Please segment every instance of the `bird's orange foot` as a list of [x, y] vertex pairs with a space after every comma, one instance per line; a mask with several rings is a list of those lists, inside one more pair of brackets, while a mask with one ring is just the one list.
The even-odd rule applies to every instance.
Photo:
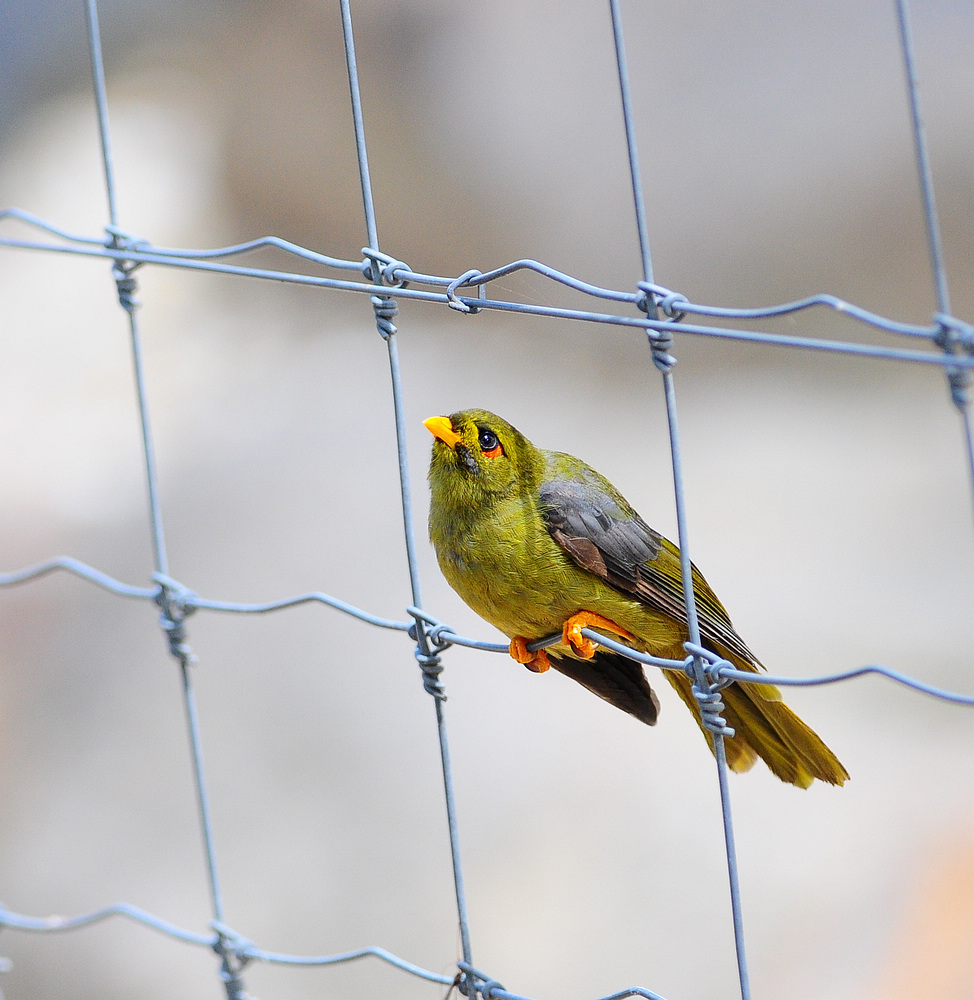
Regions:
[[589, 660], [593, 657], [598, 647], [597, 643], [582, 635], [581, 630], [587, 627], [597, 628], [614, 634], [628, 640], [634, 640], [633, 635], [607, 618], [589, 611], [580, 611], [569, 618], [564, 624], [562, 636], [563, 643], [570, 646], [575, 654]]
[[529, 670], [536, 673], [543, 673], [550, 668], [549, 660], [544, 650], [530, 651], [527, 647], [527, 640], [522, 636], [516, 636], [511, 640], [509, 648], [510, 654], [516, 661], [523, 664]]

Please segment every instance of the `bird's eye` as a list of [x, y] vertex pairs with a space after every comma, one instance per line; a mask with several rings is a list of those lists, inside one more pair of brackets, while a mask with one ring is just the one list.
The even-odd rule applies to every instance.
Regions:
[[482, 452], [486, 457], [491, 458], [498, 457], [503, 454], [503, 449], [496, 434], [492, 431], [486, 428], [480, 430], [478, 442]]

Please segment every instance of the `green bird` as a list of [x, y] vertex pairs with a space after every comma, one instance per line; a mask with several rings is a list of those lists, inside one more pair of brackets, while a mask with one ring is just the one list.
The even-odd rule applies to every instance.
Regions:
[[[434, 438], [429, 477], [431, 492], [429, 531], [441, 571], [466, 604], [510, 638], [510, 655], [536, 673], [552, 667], [648, 725], [655, 725], [660, 706], [639, 663], [600, 647], [580, 634], [585, 626], [609, 631], [634, 649], [665, 658], [684, 660], [688, 630], [678, 547], [648, 526], [609, 481], [573, 455], [538, 449], [507, 421], [485, 410], [470, 409], [424, 421]], [[841, 786], [849, 773], [818, 735], [783, 703], [779, 690], [771, 685], [734, 683], [723, 690], [724, 716], [736, 735], [725, 740], [727, 762], [734, 771], [746, 771], [759, 755], [779, 779], [806, 788], [816, 779]], [[744, 672], [764, 669], [735, 630], [723, 606], [695, 566], [692, 576], [702, 644]], [[693, 713], [713, 750], [713, 738], [704, 725], [686, 673], [668, 670], [664, 674]], [[527, 643], [560, 632], [562, 641], [544, 651], [529, 652]]]

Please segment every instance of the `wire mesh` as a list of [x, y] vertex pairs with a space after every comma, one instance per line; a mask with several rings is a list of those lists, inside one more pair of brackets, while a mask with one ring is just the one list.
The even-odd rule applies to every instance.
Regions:
[[[152, 541], [152, 586], [129, 585], [78, 559], [66, 556], [0, 575], [0, 586], [30, 584], [61, 570], [119, 596], [156, 604], [168, 649], [179, 667], [212, 917], [208, 934], [187, 930], [126, 902], [71, 917], [31, 917], [0, 907], [0, 928], [45, 933], [80, 929], [120, 916], [178, 941], [214, 950], [227, 997], [245, 997], [243, 971], [251, 962], [324, 967], [372, 956], [406, 973], [442, 986], [456, 986], [464, 995], [524, 1000], [474, 965], [441, 674], [444, 654], [453, 645], [506, 654], [507, 645], [464, 636], [429, 612], [423, 602], [415, 537], [402, 370], [398, 353], [397, 300], [423, 301], [470, 316], [489, 311], [643, 330], [663, 384], [683, 578], [690, 578], [690, 543], [680, 435], [677, 421], [674, 334], [714, 338], [940, 368], [963, 429], [968, 469], [974, 493], [974, 453], [969, 412], [971, 371], [974, 366], [974, 327], [952, 315], [906, 0], [898, 0], [896, 8], [937, 306], [929, 325], [903, 324], [826, 293], [767, 308], [742, 309], [698, 304], [655, 282], [636, 138], [622, 17], [617, 0], [609, 3], [642, 274], [636, 290], [605, 288], [527, 258], [484, 272], [472, 268], [455, 277], [418, 273], [399, 258], [381, 250], [368, 161], [367, 125], [361, 98], [349, 0], [340, 2], [367, 242], [360, 261], [331, 257], [274, 237], [203, 251], [157, 247], [125, 231], [118, 213], [107, 94], [96, 0], [85, 0], [108, 217], [104, 237], [81, 236], [18, 208], [0, 210], [0, 221], [16, 220], [36, 236], [0, 238], [8, 248], [107, 260], [129, 325]], [[456, 904], [460, 956], [454, 974], [430, 971], [377, 946], [328, 955], [284, 954], [263, 949], [237, 932], [227, 918], [202, 755], [201, 723], [193, 687], [194, 654], [188, 640], [187, 618], [198, 611], [246, 615], [279, 611], [310, 603], [322, 604], [378, 628], [407, 633], [435, 712]], [[396, 436], [401, 505], [411, 601], [402, 620], [384, 617], [321, 591], [248, 604], [200, 596], [170, 573], [138, 318], [137, 274], [151, 266], [272, 281], [369, 296], [377, 329], [387, 348]], [[685, 587], [690, 638], [683, 661], [640, 654], [589, 628], [582, 633], [611, 650], [654, 668], [687, 672], [701, 698], [715, 697], [727, 682], [806, 686], [830, 684], [873, 673], [943, 701], [974, 706], [974, 697], [942, 689], [877, 663], [824, 676], [802, 678], [742, 673], [701, 645], [692, 587]], [[744, 920], [718, 699], [714, 743], [740, 995], [745, 1000], [751, 996], [744, 938]], [[747, 321], [778, 318], [815, 309], [829, 309], [846, 320], [888, 335], [889, 345], [865, 344], [848, 338], [816, 339], [746, 328]], [[488, 289], [521, 270], [594, 300], [590, 309], [490, 296]], [[314, 266], [315, 273], [231, 263], [235, 258], [270, 248]], [[660, 995], [635, 986], [610, 997]], [[726, 325], [686, 322], [689, 316], [722, 320]], [[530, 645], [537, 650], [560, 639], [551, 635]]]

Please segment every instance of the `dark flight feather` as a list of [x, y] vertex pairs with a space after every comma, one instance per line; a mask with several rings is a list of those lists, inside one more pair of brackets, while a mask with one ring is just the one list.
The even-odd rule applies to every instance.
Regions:
[[[578, 477], [553, 479], [541, 484], [539, 495], [542, 518], [552, 538], [581, 566], [624, 593], [686, 625], [687, 619], [677, 548], [648, 526], [630, 506], [606, 491], [596, 474], [586, 469]], [[755, 666], [760, 664], [736, 632], [725, 610], [697, 570], [693, 567], [694, 588], [702, 639], [705, 645], [716, 643]]]

